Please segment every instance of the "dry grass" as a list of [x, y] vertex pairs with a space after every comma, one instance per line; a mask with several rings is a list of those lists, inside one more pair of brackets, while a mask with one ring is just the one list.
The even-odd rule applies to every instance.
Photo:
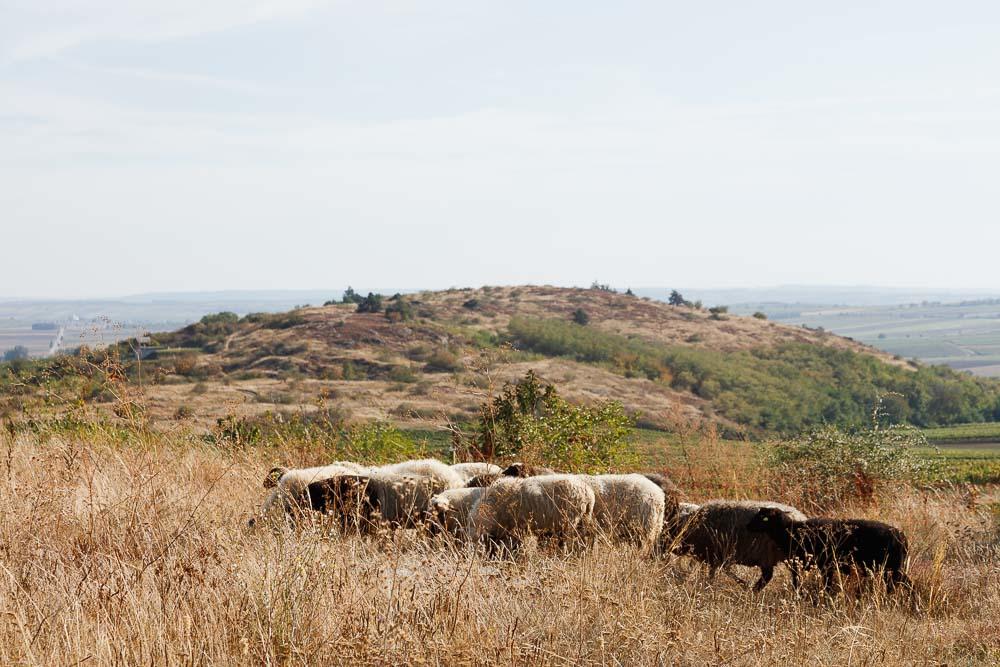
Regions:
[[[783, 572], [763, 594], [754, 594], [724, 576], [709, 582], [701, 569], [684, 560], [650, 560], [628, 550], [606, 547], [576, 555], [541, 553], [530, 547], [517, 562], [492, 563], [409, 532], [372, 539], [335, 537], [318, 525], [295, 532], [247, 531], [244, 523], [262, 498], [261, 478], [273, 461], [266, 453], [217, 450], [182, 434], [149, 436], [132, 442], [19, 439], [11, 446], [0, 440], [0, 664], [332, 664], [336, 663], [449, 664], [995, 664], [1000, 655], [1000, 556], [996, 531], [985, 512], [968, 508], [961, 494], [906, 491], [877, 510], [848, 510], [897, 522], [911, 535], [916, 593], [887, 597], [879, 592], [819, 602], [793, 596]], [[723, 470], [703, 474], [702, 481], [714, 475], [722, 485], [702, 492], [716, 496], [729, 474]]]

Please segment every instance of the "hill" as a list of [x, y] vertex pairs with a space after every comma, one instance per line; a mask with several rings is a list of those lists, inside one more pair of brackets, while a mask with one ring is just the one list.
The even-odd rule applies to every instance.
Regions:
[[[439, 427], [445, 420], [465, 421], [473, 417], [490, 387], [523, 376], [529, 369], [558, 386], [567, 399], [587, 403], [617, 399], [646, 426], [674, 430], [707, 420], [730, 432], [759, 434], [797, 431], [818, 423], [856, 424], [866, 420], [878, 395], [884, 395], [891, 418], [926, 425], [994, 420], [1000, 413], [1000, 385], [945, 369], [908, 363], [858, 342], [825, 332], [686, 306], [675, 306], [608, 290], [532, 286], [445, 290], [384, 298], [378, 312], [359, 312], [358, 303], [334, 303], [276, 314], [216, 314], [174, 332], [154, 334], [140, 364], [130, 360], [123, 372], [141, 384], [147, 414], [157, 423], [186, 420], [207, 428], [227, 414], [245, 415], [292, 410], [333, 410], [340, 417], [393, 420], [411, 428]], [[75, 381], [70, 392], [91, 403], [115, 402], [93, 373], [86, 381]], [[5, 410], [30, 408], [30, 397], [22, 393], [7, 399]], [[70, 373], [48, 369], [48, 375], [69, 383]], [[135, 356], [129, 344], [117, 348], [126, 361]]]

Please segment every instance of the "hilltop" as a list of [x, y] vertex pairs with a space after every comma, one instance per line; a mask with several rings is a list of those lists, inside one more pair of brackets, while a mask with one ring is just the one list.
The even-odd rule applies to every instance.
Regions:
[[[894, 418], [926, 424], [992, 420], [1000, 408], [1000, 391], [994, 382], [973, 379], [945, 369], [917, 366], [858, 342], [825, 332], [685, 305], [678, 306], [603, 289], [522, 286], [434, 291], [384, 298], [377, 312], [359, 312], [358, 303], [333, 303], [275, 314], [216, 314], [174, 332], [154, 334], [141, 365], [132, 363], [126, 373], [140, 379], [149, 417], [160, 423], [183, 419], [208, 428], [224, 415], [326, 408], [350, 419], [389, 419], [411, 428], [437, 427], [446, 421], [471, 420], [490, 387], [533, 371], [571, 400], [588, 404], [611, 399], [619, 401], [646, 426], [669, 430], [707, 421], [731, 431], [748, 433], [791, 432], [820, 422], [859, 423], [870, 413], [876, 394], [888, 394]], [[87, 401], [111, 400], [93, 386]], [[125, 359], [132, 355], [127, 345], [119, 346]]]

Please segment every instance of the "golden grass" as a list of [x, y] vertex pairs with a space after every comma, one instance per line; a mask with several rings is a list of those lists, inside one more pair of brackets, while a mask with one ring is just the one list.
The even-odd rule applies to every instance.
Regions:
[[[274, 453], [222, 451], [177, 434], [148, 436], [132, 443], [20, 438], [9, 447], [0, 439], [0, 664], [16, 664], [727, 664], [996, 664], [1000, 657], [1000, 552], [996, 530], [986, 510], [970, 509], [961, 493], [905, 491], [875, 508], [846, 508], [843, 512], [883, 518], [904, 528], [910, 536], [915, 593], [886, 596], [878, 591], [818, 602], [794, 596], [783, 570], [762, 594], [754, 594], [723, 575], [712, 581], [688, 560], [652, 560], [627, 549], [604, 547], [574, 555], [543, 553], [530, 545], [516, 562], [493, 563], [410, 532], [371, 538], [338, 538], [317, 525], [293, 531], [246, 530], [245, 522], [264, 497], [261, 481]], [[730, 487], [726, 470], [718, 470], [719, 488], [699, 490], [706, 498]]]

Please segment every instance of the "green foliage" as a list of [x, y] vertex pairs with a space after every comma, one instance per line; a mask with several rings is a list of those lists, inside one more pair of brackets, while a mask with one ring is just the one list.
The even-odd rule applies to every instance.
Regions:
[[460, 358], [454, 353], [447, 349], [441, 348], [433, 352], [427, 357], [424, 368], [425, 372], [456, 372], [462, 370], [464, 366]]
[[474, 298], [470, 298], [472, 299], [467, 300], [462, 304], [463, 308], [471, 310], [478, 310], [481, 305], [478, 299]]
[[676, 290], [672, 290], [669, 296], [668, 301], [669, 305], [680, 307], [683, 306], [687, 306], [692, 305], [685, 299], [680, 292]]
[[16, 345], [4, 352], [2, 359], [5, 362], [12, 362], [21, 360], [25, 360], [29, 358], [29, 351], [24, 345]]
[[348, 286], [344, 293], [342, 297], [342, 303], [350, 303], [359, 304], [363, 301], [363, 297], [355, 292], [351, 286]]
[[728, 306], [720, 306], [722, 305], [709, 308], [710, 315], [710, 319], [717, 320], [725, 319], [722, 316], [728, 313]]
[[609, 285], [600, 283], [597, 281], [595, 281], [591, 284], [590, 289], [605, 292], [613, 293], [617, 293], [617, 291]]
[[762, 320], [767, 320], [768, 318], [766, 314], [764, 312], [760, 311], [755, 311], [752, 316], [757, 319]]
[[766, 348], [728, 352], [683, 346], [672, 346], [626, 337], [558, 320], [512, 318], [506, 339], [516, 347], [550, 356], [563, 356], [604, 366], [627, 376], [639, 376], [667, 382], [676, 389], [689, 390], [710, 401], [717, 413], [752, 430], [767, 432], [797, 433], [822, 424], [857, 426], [866, 423], [878, 396], [885, 396], [885, 415], [893, 420], [921, 426], [1000, 420], [1000, 382], [959, 373], [947, 367], [922, 366], [913, 371], [888, 364], [871, 355], [802, 343], [788, 343]]
[[584, 326], [588, 324], [590, 320], [589, 315], [582, 308], [578, 308], [572, 312], [572, 318], [573, 322], [579, 325]]
[[620, 403], [611, 401], [592, 407], [574, 405], [561, 398], [553, 385], [541, 383], [533, 372], [529, 371], [524, 379], [514, 384], [506, 384], [500, 394], [481, 405], [476, 444], [479, 456], [489, 459], [509, 459], [516, 458], [543, 463], [568, 471], [606, 470], [633, 462], [636, 456], [632, 445], [633, 422], [625, 413]]
[[342, 436], [344, 458], [364, 462], [382, 462], [424, 458], [427, 454], [427, 448], [402, 432], [390, 423], [379, 421], [349, 426]]
[[381, 312], [383, 298], [381, 294], [376, 294], [369, 292], [368, 295], [357, 303], [357, 313], [376, 313]]
[[[413, 319], [414, 315], [414, 311], [412, 305], [405, 299], [401, 297], [392, 299], [385, 309], [385, 317], [391, 321], [405, 321]], [[359, 303], [359, 308], [362, 306]]]
[[207, 327], [212, 327], [216, 325], [221, 325], [236, 324], [240, 320], [239, 316], [235, 313], [227, 311], [224, 311], [213, 314], [209, 314], [202, 317], [200, 321], [201, 324]]
[[847, 431], [828, 425], [797, 439], [775, 443], [771, 447], [771, 463], [786, 469], [805, 485], [809, 497], [822, 506], [851, 497], [859, 497], [865, 500], [872, 499], [880, 486], [893, 481], [915, 481], [927, 478], [931, 472], [931, 462], [917, 450], [928, 445], [919, 430], [905, 426], [880, 427], [877, 419], [865, 430]]

